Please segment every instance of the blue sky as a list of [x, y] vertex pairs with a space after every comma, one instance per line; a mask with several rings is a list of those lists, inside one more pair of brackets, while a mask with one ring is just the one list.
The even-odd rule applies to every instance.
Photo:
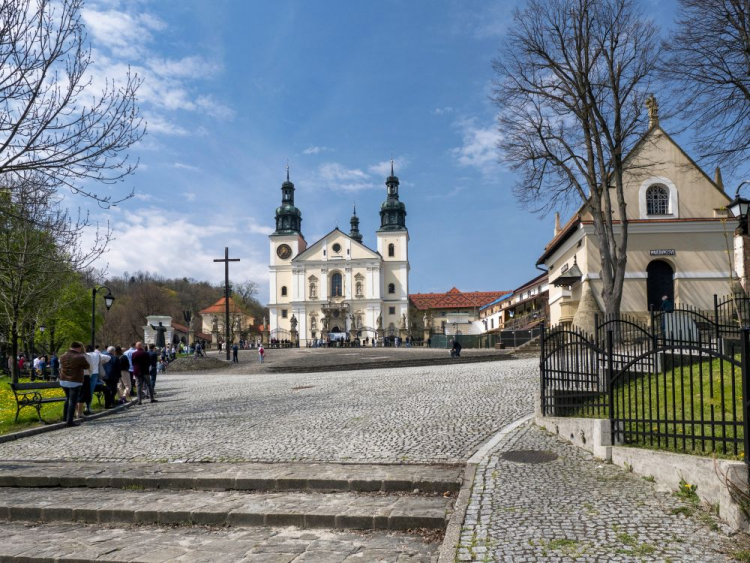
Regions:
[[[495, 109], [489, 99], [493, 74], [490, 64], [506, 30], [515, 1], [383, 0], [378, 2], [277, 0], [273, 2], [233, 0], [125, 1], [89, 1], [83, 15], [94, 48], [95, 80], [121, 77], [129, 63], [144, 80], [139, 99], [150, 132], [131, 152], [141, 163], [137, 173], [111, 192], [119, 195], [135, 187], [136, 197], [107, 212], [96, 211], [95, 218], [110, 221], [116, 238], [100, 265], [108, 263], [109, 274], [144, 269], [168, 277], [186, 276], [218, 282], [224, 273], [221, 265], [212, 262], [226, 247], [242, 261], [232, 267], [235, 279], [253, 279], [261, 285], [261, 301], [267, 298], [268, 241], [288, 159], [303, 220], [303, 234], [310, 245], [337, 225], [346, 231], [355, 200], [365, 244], [374, 247], [389, 158], [395, 158], [411, 239], [410, 292], [513, 289], [538, 273], [533, 266], [552, 234], [553, 217], [542, 220], [518, 207], [511, 194], [514, 176], [497, 163]], [[673, 0], [648, 4], [657, 22], [670, 22]]]

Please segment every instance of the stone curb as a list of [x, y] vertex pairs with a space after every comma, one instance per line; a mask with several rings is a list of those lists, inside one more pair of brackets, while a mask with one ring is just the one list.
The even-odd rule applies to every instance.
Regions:
[[[34, 428], [0, 436], [0, 444], [62, 429], [68, 428], [63, 421], [58, 423], [52, 423], [47, 425]], [[115, 407], [86, 417], [84, 422], [90, 421], [123, 411], [138, 402], [134, 399], [129, 402]]]
[[443, 542], [439, 550], [438, 563], [454, 563], [457, 559], [461, 532], [469, 504], [475, 477], [478, 466], [489, 453], [496, 446], [511, 432], [523, 424], [533, 419], [534, 415], [529, 414], [505, 426], [485, 442], [467, 462], [463, 483], [454, 507], [454, 511], [448, 522]]
[[189, 503], [183, 507], [178, 504], [167, 510], [154, 506], [145, 505], [141, 507], [124, 504], [120, 507], [111, 506], [100, 508], [87, 507], [80, 502], [47, 506], [12, 504], [8, 506], [0, 506], [0, 520], [7, 522], [78, 523], [106, 525], [136, 524], [141, 525], [188, 525], [250, 527], [286, 527], [404, 531], [416, 528], [444, 530], [447, 517], [444, 507], [427, 509], [421, 506], [409, 507], [408, 503], [386, 509], [346, 506], [331, 510], [318, 507], [306, 512], [293, 507], [287, 508], [282, 507], [265, 511], [256, 511], [229, 504], [224, 508], [220, 505], [197, 506]]
[[31, 488], [50, 488], [54, 487], [71, 488], [130, 488], [135, 487], [152, 490], [242, 491], [282, 492], [295, 491], [326, 492], [410, 492], [417, 488], [424, 493], [457, 493], [460, 489], [460, 481], [450, 480], [355, 479], [317, 478], [304, 479], [279, 477], [275, 478], [251, 477], [187, 477], [178, 475], [159, 477], [149, 475], [141, 477], [118, 475], [103, 476], [51, 475], [10, 475], [6, 474], [0, 475], [0, 487]]

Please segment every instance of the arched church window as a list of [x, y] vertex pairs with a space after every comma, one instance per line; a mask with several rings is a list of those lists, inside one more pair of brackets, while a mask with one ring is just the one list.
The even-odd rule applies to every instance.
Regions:
[[281, 295], [283, 296], [287, 296], [287, 288], [286, 286], [282, 286], [281, 291]]
[[390, 294], [394, 294], [395, 292], [395, 284], [391, 283], [388, 286], [388, 293]]
[[343, 296], [343, 288], [342, 277], [340, 273], [334, 273], [331, 277], [331, 297]]
[[669, 194], [666, 187], [659, 185], [653, 185], [648, 188], [646, 192], [646, 199], [647, 215], [667, 215], [669, 212]]
[[390, 257], [394, 257], [395, 255], [395, 247], [393, 243], [390, 243], [388, 247], [388, 256]]

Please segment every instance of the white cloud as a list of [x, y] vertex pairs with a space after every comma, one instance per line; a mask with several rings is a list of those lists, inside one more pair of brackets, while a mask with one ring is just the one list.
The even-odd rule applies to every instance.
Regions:
[[178, 136], [184, 136], [188, 134], [188, 131], [184, 128], [168, 121], [162, 117], [156, 114], [150, 113], [145, 116], [147, 124], [147, 130], [149, 133], [153, 133]]
[[339, 163], [332, 162], [323, 164], [319, 167], [318, 172], [319, 181], [328, 188], [339, 191], [354, 192], [373, 188], [377, 186], [369, 180], [369, 175], [360, 169], [356, 168], [349, 168]]
[[163, 32], [168, 28], [166, 22], [143, 10], [143, 3], [126, 2], [99, 4], [82, 10], [82, 18], [93, 39], [95, 48], [92, 52], [91, 79], [91, 91], [98, 92], [110, 84], [106, 80], [114, 80], [116, 86], [123, 84], [128, 73], [135, 74], [143, 81], [138, 91], [139, 104], [144, 114], [148, 114], [149, 132], [168, 135], [184, 135], [188, 133], [183, 126], [177, 125], [175, 111], [193, 112], [224, 120], [231, 120], [235, 114], [234, 110], [215, 98], [197, 83], [217, 78], [223, 70], [221, 62], [199, 55], [188, 55], [171, 59], [155, 55], [151, 50], [155, 34]]
[[181, 195], [187, 200], [185, 201], [191, 202], [195, 201], [196, 198], [196, 194], [192, 192], [183, 192]]
[[149, 14], [132, 14], [112, 9], [103, 11], [87, 8], [82, 11], [82, 17], [87, 29], [91, 34], [97, 44], [106, 46], [115, 49], [124, 54], [135, 54], [141, 49], [143, 45], [153, 39], [152, 31], [160, 31], [166, 28], [166, 24], [158, 18]]
[[[108, 264], [108, 273], [117, 275], [127, 271], [132, 272], [143, 268], [143, 257], [148, 256], [147, 270], [166, 277], [190, 277], [201, 280], [215, 281], [223, 277], [223, 267], [212, 260], [220, 256], [227, 241], [231, 241], [237, 230], [235, 222], [221, 222], [212, 217], [202, 219], [205, 223], [199, 223], [183, 214], [171, 213], [161, 208], [140, 208], [128, 214], [128, 221], [119, 222], [117, 232], [108, 252], [95, 265], [100, 268]], [[230, 264], [230, 272], [233, 279], [251, 279], [264, 284], [268, 278], [266, 249], [257, 244], [238, 244], [234, 241], [232, 254], [240, 258], [240, 262]], [[259, 224], [252, 218], [245, 217], [239, 223], [251, 233], [264, 236], [273, 232], [271, 228]]]
[[[383, 161], [368, 167], [369, 172], [380, 177], [385, 177], [390, 175], [391, 171], [391, 160]], [[394, 172], [398, 176], [399, 171], [407, 167], [410, 161], [404, 157], [400, 157], [393, 160]]]
[[200, 56], [189, 56], [174, 60], [159, 58], [149, 58], [146, 63], [149, 68], [157, 74], [163, 77], [174, 78], [187, 78], [206, 79], [211, 78], [219, 74], [222, 70], [222, 65], [216, 61], [212, 61]]
[[433, 110], [433, 114], [437, 115], [441, 115], [451, 113], [453, 112], [453, 108], [449, 106], [446, 106], [442, 108], [436, 108]]
[[451, 153], [461, 166], [474, 167], [485, 173], [491, 172], [497, 165], [497, 155], [496, 148], [499, 137], [498, 133], [494, 126], [482, 127], [477, 125], [476, 120], [472, 118], [460, 120], [455, 124], [462, 134], [463, 142], [461, 146], [451, 149]]
[[154, 200], [154, 197], [150, 194], [145, 194], [136, 192], [133, 196], [136, 199], [142, 201], [150, 201]]
[[175, 162], [173, 166], [178, 169], [182, 169], [190, 171], [199, 171], [200, 169], [198, 167], [178, 162]]
[[322, 146], [310, 146], [303, 151], [303, 154], [309, 155], [312, 154], [318, 154], [322, 152], [334, 152], [334, 149], [328, 147]]

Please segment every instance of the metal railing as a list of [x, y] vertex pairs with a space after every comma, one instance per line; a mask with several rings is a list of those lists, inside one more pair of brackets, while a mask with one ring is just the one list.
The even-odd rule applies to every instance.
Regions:
[[739, 457], [750, 451], [750, 433], [747, 428], [748, 412], [748, 381], [750, 357], [750, 329], [722, 323], [719, 315], [713, 316], [681, 307], [673, 312], [653, 313], [648, 323], [624, 316], [597, 320], [595, 333], [590, 335], [574, 328], [544, 328], [541, 340], [541, 405], [544, 416], [573, 416], [610, 418], [614, 442], [681, 452]]

